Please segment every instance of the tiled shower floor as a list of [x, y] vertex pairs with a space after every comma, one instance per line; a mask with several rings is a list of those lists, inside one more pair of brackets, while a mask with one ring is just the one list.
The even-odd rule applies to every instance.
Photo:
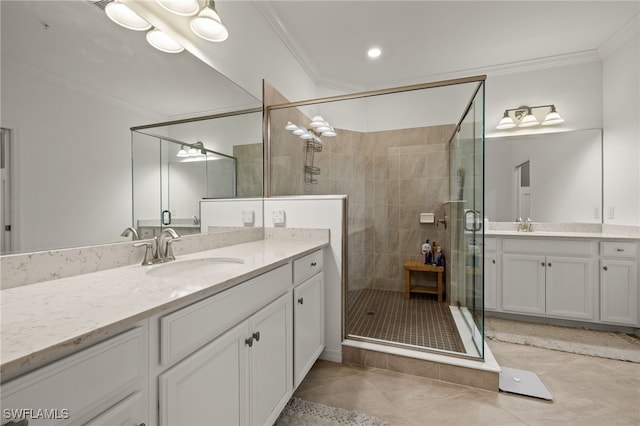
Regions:
[[347, 334], [356, 337], [376, 339], [403, 344], [456, 352], [465, 352], [464, 346], [457, 329], [449, 307], [446, 303], [439, 303], [428, 295], [418, 294], [412, 294], [410, 300], [404, 300], [404, 293], [391, 291], [370, 289], [353, 290], [348, 292]]

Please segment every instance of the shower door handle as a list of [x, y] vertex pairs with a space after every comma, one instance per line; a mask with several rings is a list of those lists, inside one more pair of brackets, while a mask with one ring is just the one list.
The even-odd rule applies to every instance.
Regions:
[[[479, 211], [471, 209], [466, 209], [464, 215], [464, 230], [472, 232], [477, 232], [481, 230], [480, 213]], [[471, 222], [468, 222], [471, 214]]]
[[171, 212], [168, 210], [163, 210], [162, 213], [162, 224], [165, 225], [170, 225], [171, 223]]

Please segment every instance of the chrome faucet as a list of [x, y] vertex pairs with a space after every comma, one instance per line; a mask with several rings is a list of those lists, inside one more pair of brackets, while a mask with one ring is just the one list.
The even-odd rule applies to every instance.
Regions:
[[180, 236], [171, 228], [166, 228], [162, 230], [157, 238], [156, 249], [156, 259], [161, 262], [166, 261], [175, 260], [172, 250], [172, 243], [176, 241], [180, 241]]
[[139, 240], [139, 235], [136, 229], [132, 227], [127, 227], [121, 234], [120, 236], [125, 237], [132, 236], [132, 240]]
[[516, 221], [517, 225], [517, 231], [520, 232], [524, 230], [524, 224], [521, 217], [518, 217]]
[[533, 230], [533, 226], [530, 218], [527, 218], [524, 224], [524, 230], [527, 232], [532, 232]]
[[[171, 228], [166, 228], [157, 236], [152, 239], [133, 244], [134, 247], [138, 247], [145, 246], [146, 248], [145, 255], [141, 265], [148, 265], [175, 260], [172, 250], [172, 243], [176, 241], [180, 241], [179, 235]], [[154, 248], [154, 243], [155, 245], [155, 251]]]

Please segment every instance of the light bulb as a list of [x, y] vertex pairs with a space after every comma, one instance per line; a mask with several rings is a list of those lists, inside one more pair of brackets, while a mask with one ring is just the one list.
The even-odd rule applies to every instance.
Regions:
[[516, 125], [513, 120], [509, 115], [508, 111], [506, 109], [503, 116], [496, 128], [501, 130], [504, 129], [509, 129], [515, 127]]
[[146, 37], [148, 42], [154, 47], [159, 50], [168, 53], [180, 53], [185, 49], [169, 36], [165, 33], [157, 29], [153, 29], [147, 33]]
[[175, 155], [178, 157], [188, 157], [189, 154], [187, 152], [184, 147], [185, 146], [181, 146], [181, 147], [177, 154]]
[[227, 39], [229, 34], [227, 28], [222, 24], [221, 19], [215, 10], [207, 6], [195, 17], [191, 20], [190, 25], [193, 32], [200, 37], [206, 40], [214, 42], [221, 42]]
[[285, 127], [286, 130], [292, 131], [298, 128], [297, 125], [294, 124], [290, 121], [288, 121], [287, 125]]
[[115, 23], [127, 29], [138, 31], [144, 31], [150, 29], [151, 25], [149, 23], [134, 12], [128, 7], [120, 2], [119, 0], [116, 0], [106, 5], [105, 10], [106, 15]]
[[528, 114], [524, 117], [519, 125], [519, 127], [529, 127], [534, 126], [539, 124], [539, 122], [533, 114], [532, 114], [530, 110], [529, 110]]
[[552, 125], [559, 124], [565, 121], [556, 110], [555, 106], [552, 106], [551, 110], [547, 115], [541, 124], [544, 125]]
[[200, 7], [197, 0], [156, 0], [157, 5], [158, 4], [166, 10], [177, 15], [184, 16], [192, 16], [198, 13]]

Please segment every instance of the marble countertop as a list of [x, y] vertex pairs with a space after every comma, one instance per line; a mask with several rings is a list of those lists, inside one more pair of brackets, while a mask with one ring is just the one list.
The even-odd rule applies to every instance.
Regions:
[[0, 373], [5, 379], [67, 354], [87, 341], [95, 341], [121, 331], [150, 316], [179, 305], [192, 302], [217, 293], [291, 261], [295, 258], [310, 253], [329, 244], [328, 238], [292, 240], [266, 239], [178, 256], [178, 260], [206, 257], [230, 257], [244, 260], [243, 264], [235, 263], [216, 269], [212, 276], [191, 274], [187, 277], [153, 277], [146, 274], [148, 270], [159, 265], [143, 266], [139, 264], [28, 285], [0, 291], [1, 324]]
[[637, 241], [640, 239], [636, 236], [632, 236], [600, 232], [581, 232], [559, 231], [536, 231], [528, 232], [509, 230], [490, 230], [484, 233], [486, 237], [511, 237], [534, 238], [569, 238], [592, 239], [601, 239], [624, 240]]

